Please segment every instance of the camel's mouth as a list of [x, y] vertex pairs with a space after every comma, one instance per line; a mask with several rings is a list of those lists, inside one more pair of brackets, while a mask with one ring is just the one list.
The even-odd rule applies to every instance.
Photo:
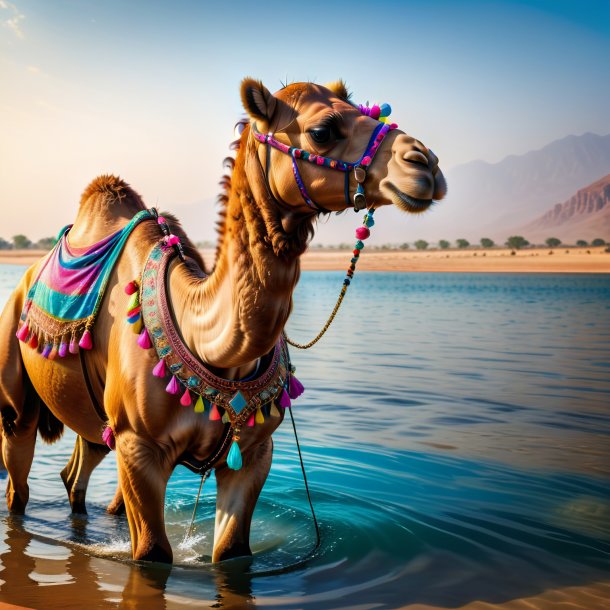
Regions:
[[425, 211], [435, 202], [431, 199], [419, 199], [411, 196], [397, 188], [392, 182], [386, 182], [383, 186], [390, 191], [390, 198], [397, 207], [408, 213], [417, 214]]

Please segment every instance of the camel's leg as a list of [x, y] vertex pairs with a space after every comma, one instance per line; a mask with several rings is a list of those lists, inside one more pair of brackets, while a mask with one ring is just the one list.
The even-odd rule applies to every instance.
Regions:
[[29, 498], [29, 490], [27, 480], [34, 454], [39, 410], [39, 399], [34, 393], [26, 377], [16, 334], [21, 307], [15, 292], [0, 315], [0, 335], [3, 339], [0, 346], [0, 414], [2, 421], [2, 454], [5, 466], [8, 472], [8, 478], [6, 494], [8, 508], [12, 513], [23, 514]]
[[125, 506], [123, 498], [123, 495], [120, 484], [117, 487], [114, 497], [106, 509], [107, 513], [114, 515], [122, 515], [125, 511]]
[[61, 477], [67, 490], [71, 507], [73, 513], [87, 514], [85, 502], [87, 489], [91, 474], [107, 454], [110, 450], [106, 446], [92, 443], [78, 436], [76, 440], [74, 449], [71, 457], [68, 463], [61, 473]]
[[243, 465], [240, 470], [234, 471], [225, 466], [216, 470], [217, 492], [216, 514], [214, 544], [212, 558], [214, 562], [252, 554], [250, 549], [249, 538], [252, 517], [257, 500], [270, 470], [272, 458], [273, 439], [269, 438], [243, 456]]
[[164, 516], [164, 501], [167, 482], [173, 469], [173, 464], [169, 463], [164, 450], [155, 443], [141, 438], [132, 432], [124, 432], [116, 438], [119, 481], [123, 495], [130, 531], [133, 559], [171, 563], [173, 556], [171, 547], [165, 531]]

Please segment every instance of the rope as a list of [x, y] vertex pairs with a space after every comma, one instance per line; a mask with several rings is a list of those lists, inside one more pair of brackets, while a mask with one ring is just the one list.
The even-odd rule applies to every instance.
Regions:
[[[314, 339], [307, 343], [303, 344], [298, 343], [292, 340], [285, 334], [285, 337], [288, 344], [298, 349], [308, 349], [318, 342], [326, 332], [332, 323], [341, 305], [345, 295], [347, 286], [345, 284], [342, 289], [335, 305], [330, 315], [322, 329]], [[297, 444], [298, 446], [298, 439]]]
[[201, 480], [195, 504], [193, 511], [191, 520], [190, 525], [183, 541], [184, 543], [191, 536], [193, 528], [200, 497], [205, 480], [210, 476], [211, 469], [205, 471], [201, 476]]

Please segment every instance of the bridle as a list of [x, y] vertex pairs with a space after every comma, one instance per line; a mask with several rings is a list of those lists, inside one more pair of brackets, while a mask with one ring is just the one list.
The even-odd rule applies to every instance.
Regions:
[[[356, 212], [366, 208], [367, 204], [363, 185], [367, 177], [367, 173], [375, 155], [388, 132], [398, 127], [395, 123], [386, 123], [380, 122], [373, 131], [368, 144], [364, 152], [357, 162], [347, 162], [316, 154], [303, 149], [287, 145], [277, 140], [273, 133], [261, 134], [254, 123], [251, 126], [251, 132], [257, 141], [268, 146], [276, 149], [292, 158], [292, 165], [294, 177], [302, 197], [307, 206], [316, 212], [329, 212], [327, 210], [315, 202], [308, 193], [299, 171], [297, 159], [345, 173], [345, 187], [344, 187], [346, 207], [353, 207]], [[350, 201], [349, 175], [353, 171], [357, 184], [357, 188], [352, 200]], [[269, 180], [269, 162], [267, 162], [267, 172], [266, 179]], [[268, 160], [270, 150], [268, 147]]]

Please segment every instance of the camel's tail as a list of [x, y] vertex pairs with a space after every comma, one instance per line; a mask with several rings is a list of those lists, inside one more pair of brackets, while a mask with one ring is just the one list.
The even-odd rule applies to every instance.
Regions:
[[42, 438], [46, 443], [51, 444], [57, 441], [62, 437], [64, 430], [64, 424], [59, 420], [41, 400], [40, 403], [40, 412], [38, 424], [38, 429]]

